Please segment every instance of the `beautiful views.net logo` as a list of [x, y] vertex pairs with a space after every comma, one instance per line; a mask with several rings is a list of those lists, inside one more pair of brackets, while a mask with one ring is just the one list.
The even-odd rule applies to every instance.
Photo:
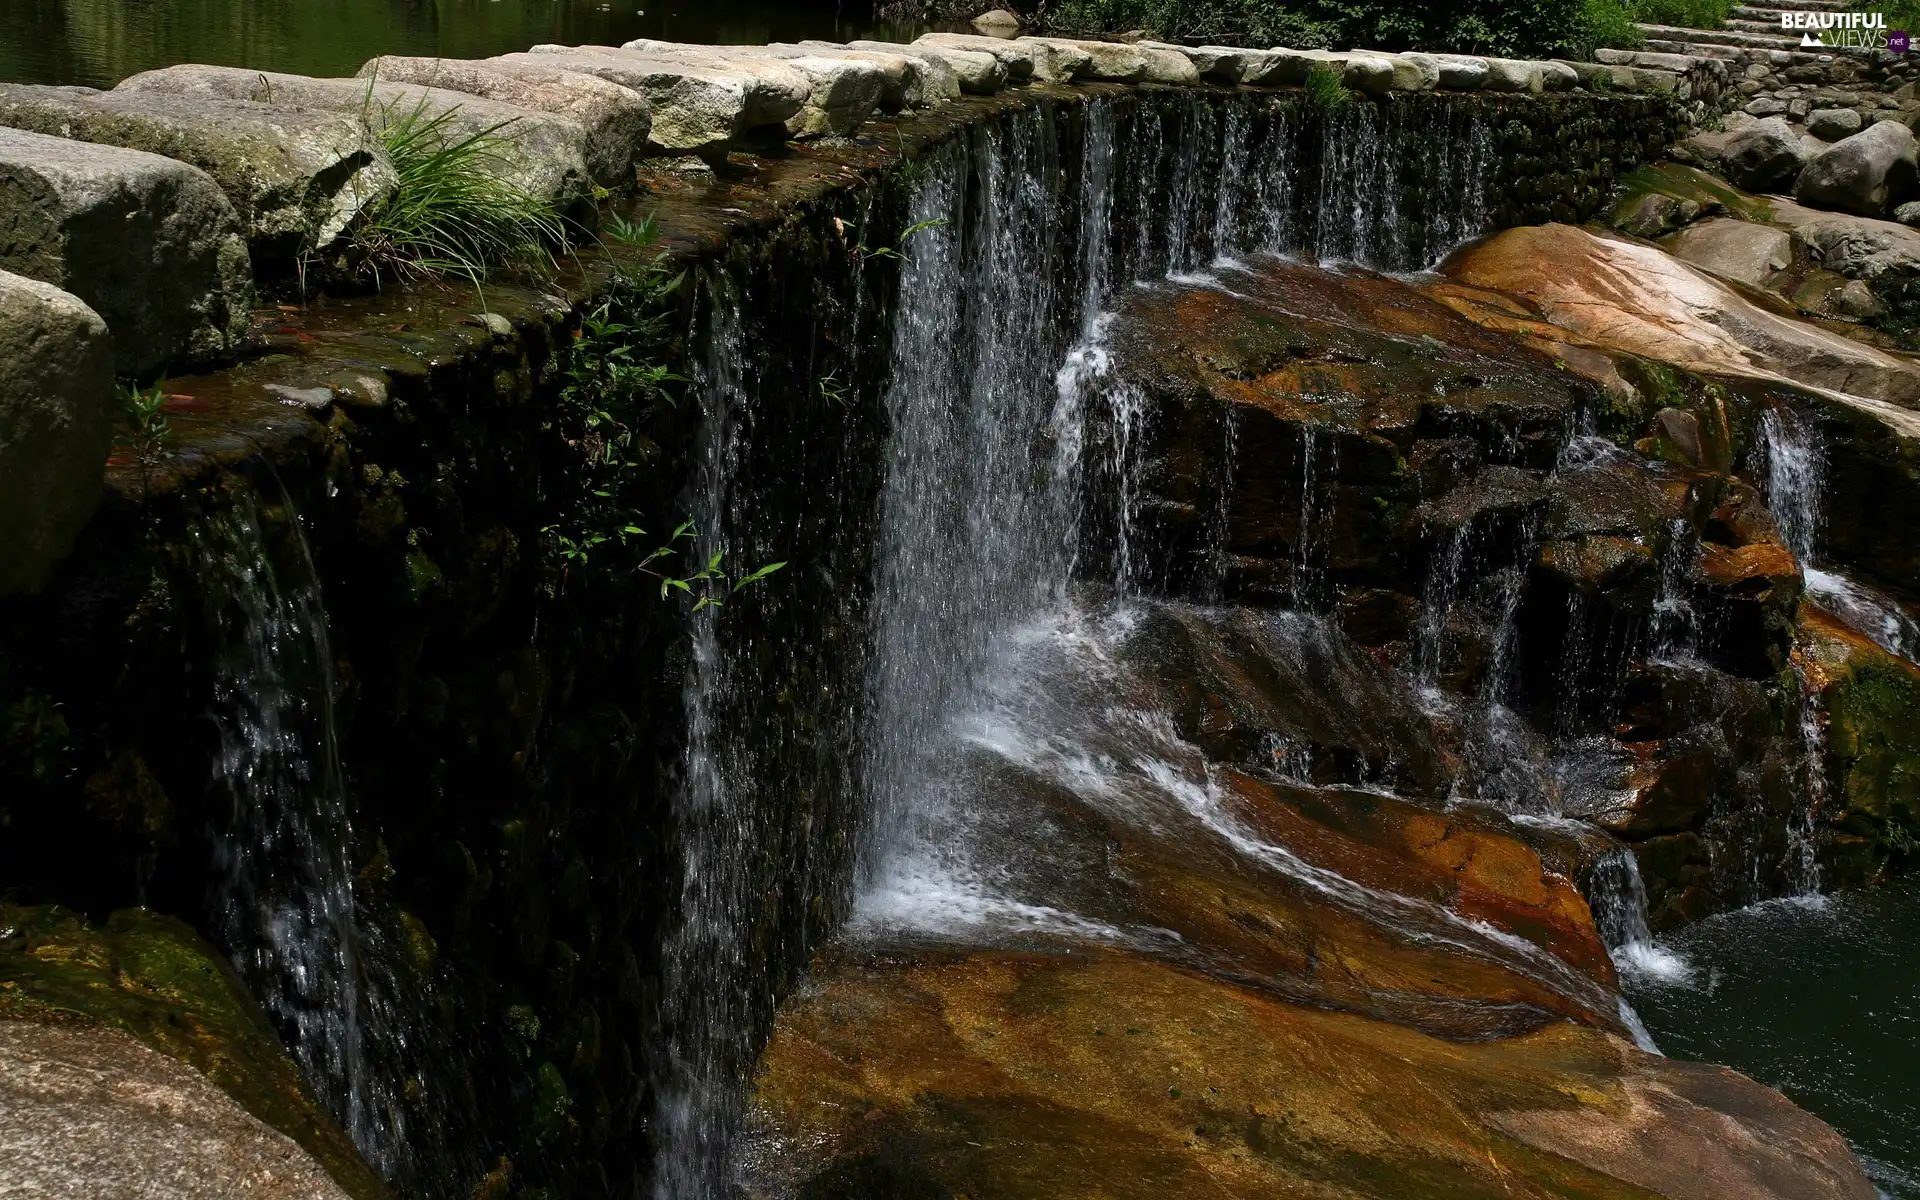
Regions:
[[1800, 32], [1802, 47], [1833, 47], [1884, 48], [1903, 54], [1911, 47], [1908, 31], [1887, 31], [1885, 14], [1874, 12], [1829, 12], [1785, 11], [1780, 14], [1781, 27], [1784, 32]]

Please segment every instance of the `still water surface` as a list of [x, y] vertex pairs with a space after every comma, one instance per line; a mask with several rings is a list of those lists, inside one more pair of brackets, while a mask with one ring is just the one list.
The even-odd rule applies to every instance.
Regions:
[[1898, 1200], [1920, 1200], [1920, 887], [1910, 882], [1899, 886], [1861, 889], [1812, 903], [1781, 900], [1713, 918], [1661, 939], [1659, 945], [1684, 959], [1686, 971], [1664, 980], [1629, 979], [1630, 998], [1664, 1051], [1671, 1056], [1723, 1062], [1779, 1090], [1847, 1135], [1882, 1191]]
[[709, 43], [751, 43], [808, 38], [836, 40], [907, 33], [875, 23], [868, 0], [315, 0], [0, 0], [0, 81], [107, 86], [142, 70], [188, 61], [323, 76], [351, 75], [371, 56], [392, 54], [473, 58], [518, 51], [540, 42], [614, 44], [640, 36]]

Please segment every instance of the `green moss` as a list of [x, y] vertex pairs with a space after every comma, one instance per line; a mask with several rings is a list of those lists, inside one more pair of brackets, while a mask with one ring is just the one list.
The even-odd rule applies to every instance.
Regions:
[[1893, 850], [1904, 832], [1920, 828], [1920, 672], [1888, 655], [1875, 655], [1857, 664], [1828, 690], [1825, 699], [1830, 721], [1828, 743], [1831, 776], [1846, 801], [1849, 825], [1863, 825]]
[[1642, 166], [1620, 181], [1620, 191], [1608, 220], [1623, 219], [1644, 195], [1657, 194], [1697, 202], [1704, 211], [1717, 206], [1731, 216], [1756, 223], [1771, 223], [1774, 217], [1773, 206], [1767, 200], [1748, 194], [1705, 172], [1679, 163], [1664, 162]]
[[292, 1138], [316, 1158], [349, 1194], [362, 1200], [387, 1197], [387, 1190], [320, 1106], [297, 1067], [217, 952], [181, 921], [138, 909], [115, 911], [101, 928], [58, 906], [22, 907], [0, 905], [0, 1019], [25, 1019], [95, 1025], [120, 1030], [153, 1049], [195, 1067], [258, 1119]]

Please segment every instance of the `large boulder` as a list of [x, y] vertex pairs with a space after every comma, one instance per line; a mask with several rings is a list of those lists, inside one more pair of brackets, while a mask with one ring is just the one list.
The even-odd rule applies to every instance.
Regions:
[[0, 129], [0, 225], [8, 232], [0, 247], [0, 267], [71, 292], [105, 320], [112, 337], [116, 367], [123, 372], [142, 373], [176, 362], [229, 354], [247, 335], [252, 294], [247, 248], [235, 210], [215, 181], [199, 169], [160, 155], [9, 129]]
[[466, 93], [532, 110], [560, 114], [580, 121], [587, 129], [586, 151], [588, 167], [595, 178], [610, 181], [630, 178], [636, 156], [645, 151], [652, 118], [644, 95], [607, 80], [577, 72], [530, 65], [424, 57], [381, 56], [367, 62], [358, 73], [359, 77]]
[[1793, 239], [1791, 233], [1777, 227], [1725, 217], [1715, 217], [1694, 224], [1671, 236], [1663, 244], [1677, 257], [1717, 276], [1762, 288], [1793, 263]]
[[868, 40], [857, 40], [847, 44], [849, 49], [900, 54], [917, 58], [926, 63], [936, 64], [952, 72], [961, 91], [970, 94], [993, 94], [1006, 84], [1006, 68], [996, 56], [983, 52], [918, 44], [909, 44]]
[[221, 97], [86, 91], [68, 88], [0, 85], [0, 125], [158, 154], [196, 166], [217, 181], [239, 214], [256, 268], [263, 273], [288, 273], [301, 256], [323, 250], [393, 193], [397, 178], [383, 146], [357, 112], [334, 112]]
[[731, 143], [771, 128], [783, 133], [785, 123], [802, 109], [810, 92], [804, 79], [790, 71], [777, 76], [738, 68], [703, 65], [618, 50], [611, 47], [541, 45], [528, 52], [497, 56], [492, 63], [545, 66], [588, 74], [626, 86], [647, 97], [654, 113], [649, 145], [663, 152], [702, 152], [719, 150]]
[[[1594, 344], [1703, 372], [1788, 381], [1833, 392], [1913, 406], [1920, 403], [1920, 371], [1909, 361], [1820, 328], [1760, 308], [1710, 276], [1652, 246], [1561, 224], [1509, 229], [1447, 261], [1443, 272], [1462, 283], [1525, 298], [1548, 320]], [[1542, 272], [1541, 263], [1553, 263], [1553, 271]]]
[[116, 92], [142, 97], [168, 95], [211, 97], [312, 108], [362, 116], [382, 131], [402, 123], [441, 120], [443, 135], [453, 141], [478, 136], [497, 138], [502, 143], [495, 157], [501, 176], [531, 195], [561, 205], [591, 193], [593, 183], [618, 184], [621, 178], [595, 180], [587, 162], [588, 129], [573, 117], [534, 110], [457, 91], [364, 79], [328, 79], [216, 66], [182, 65], [137, 74], [117, 84]]
[[1806, 163], [1806, 154], [1798, 133], [1781, 117], [1773, 117], [1740, 126], [1724, 132], [1695, 135], [1688, 143], [1689, 148], [1718, 163], [1721, 173], [1735, 186], [1749, 192], [1775, 192], [1791, 185]]
[[7, 1191], [22, 1196], [150, 1197], [159, 1200], [217, 1196], [265, 1200], [347, 1200], [347, 1195], [300, 1146], [244, 1111], [200, 1073], [113, 1030], [0, 1020], [0, 1160], [7, 1164]]
[[1899, 121], [1882, 121], [1833, 145], [1804, 165], [1794, 187], [1794, 195], [1802, 204], [1877, 217], [1912, 196], [1920, 182], [1920, 148], [1911, 129]]
[[1147, 44], [1133, 44], [1079, 39], [1030, 38], [1021, 40], [1048, 42], [1086, 53], [1091, 61], [1078, 77], [1109, 82], [1188, 84], [1198, 82], [1201, 73], [1194, 61], [1177, 49]]
[[1010, 85], [1023, 84], [1038, 76], [1041, 50], [1035, 43], [1024, 39], [1009, 40], [975, 35], [934, 32], [920, 36], [913, 44], [933, 48], [962, 50], [989, 54], [1001, 63], [1006, 73], [1006, 83]]
[[906, 53], [896, 50], [861, 49], [823, 41], [806, 40], [795, 44], [775, 43], [762, 48], [767, 52], [785, 57], [808, 56], [851, 59], [872, 64], [882, 71], [887, 80], [880, 107], [887, 112], [926, 107], [959, 97], [962, 93], [957, 71], [942, 57]]
[[66, 553], [98, 502], [110, 439], [115, 397], [112, 347], [104, 321], [78, 298], [50, 285], [0, 270], [0, 595], [35, 590], [43, 583], [49, 567]]
[[788, 73], [801, 79], [806, 98], [801, 109], [786, 121], [787, 132], [794, 137], [849, 134], [881, 107], [890, 90], [897, 101], [903, 99], [903, 83], [873, 60], [822, 54], [802, 49], [786, 52], [764, 46], [698, 46], [647, 39], [637, 39], [623, 44], [621, 50], [677, 61], [782, 77]]

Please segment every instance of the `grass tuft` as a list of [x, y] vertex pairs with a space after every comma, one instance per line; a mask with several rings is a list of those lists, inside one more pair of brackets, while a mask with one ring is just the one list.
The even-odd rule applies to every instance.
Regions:
[[1311, 108], [1326, 112], [1339, 111], [1352, 102], [1354, 94], [1343, 84], [1341, 74], [1328, 64], [1316, 63], [1309, 70], [1304, 81], [1304, 90], [1306, 101]]
[[565, 243], [565, 224], [550, 202], [527, 192], [503, 176], [513, 140], [500, 134], [511, 120], [462, 137], [451, 127], [457, 108], [429, 115], [424, 96], [411, 110], [397, 113], [390, 106], [377, 124], [398, 176], [397, 191], [379, 213], [358, 228], [353, 237], [353, 257], [377, 284], [386, 273], [402, 279], [458, 275], [478, 284], [495, 268], [506, 264], [551, 265], [550, 247]]

